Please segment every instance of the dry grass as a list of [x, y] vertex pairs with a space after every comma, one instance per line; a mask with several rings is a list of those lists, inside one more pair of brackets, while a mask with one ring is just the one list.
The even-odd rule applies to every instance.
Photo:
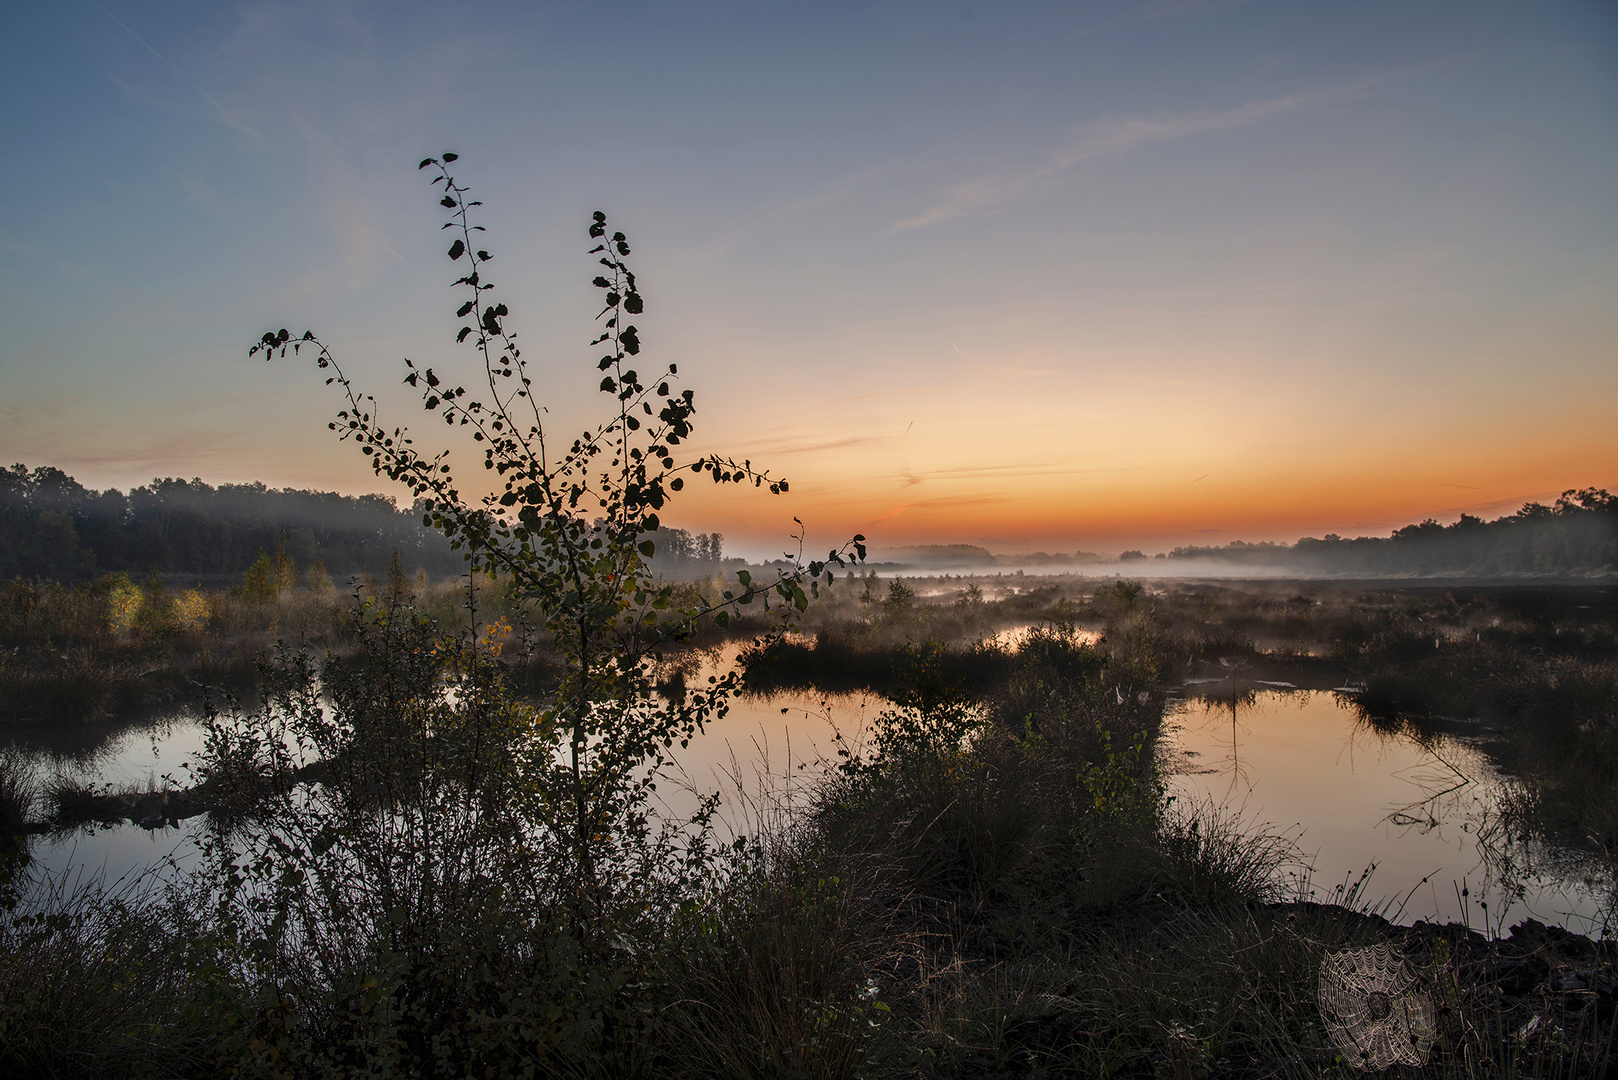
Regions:
[[0, 842], [22, 831], [37, 803], [39, 795], [39, 786], [33, 765], [29, 758], [16, 748], [0, 748]]
[[871, 1075], [904, 1051], [893, 1043], [894, 1027], [884, 992], [909, 951], [904, 935], [891, 932], [881, 899], [885, 891], [874, 868], [839, 867], [842, 871], [770, 861], [737, 878], [725, 898], [702, 915], [680, 925], [686, 946], [665, 960], [664, 977], [677, 995], [661, 1014], [676, 1043], [669, 1060], [676, 1075], [743, 1078], [785, 1076], [833, 1080]]
[[16, 907], [0, 914], [0, 1024], [0, 1071], [10, 1077], [81, 1077], [180, 1076], [205, 1074], [214, 1064], [211, 1052], [223, 1034], [218, 1015], [208, 1013], [222, 1002], [205, 992], [207, 979], [188, 969], [187, 956], [200, 948], [180, 907], [165, 902], [150, 881], [132, 880], [109, 883], [60, 877], [32, 881]]
[[[202, 684], [249, 685], [257, 662], [280, 641], [295, 642], [313, 650], [348, 655], [354, 647], [353, 616], [356, 594], [351, 590], [301, 588], [285, 590], [271, 603], [252, 603], [229, 591], [189, 589], [172, 596], [160, 582], [134, 587], [120, 574], [82, 585], [13, 582], [0, 589], [0, 718], [84, 721], [194, 697]], [[523, 623], [523, 612], [506, 597], [498, 583], [480, 575], [476, 582], [476, 618], [480, 626], [501, 619], [517, 628], [505, 652], [514, 677], [527, 684], [545, 684], [552, 669], [548, 647]], [[470, 626], [466, 581], [412, 584], [401, 600], [450, 631]], [[386, 603], [385, 587], [359, 585], [359, 599]]]
[[[1258, 646], [1266, 602], [1275, 628], [1312, 627], [1314, 645], [1282, 651], [1294, 664], [1403, 656], [1428, 664], [1413, 627], [1425, 614], [1270, 598], [1240, 617], [1231, 603], [1112, 586], [1039, 598], [1064, 618], [1017, 653], [991, 645], [933, 650], [946, 675], [978, 672], [983, 689], [971, 714], [956, 710], [944, 686], [900, 696], [875, 759], [831, 776], [812, 798], [754, 807], [758, 834], [727, 875], [651, 918], [666, 929], [637, 937], [633, 979], [613, 992], [612, 1058], [552, 1060], [559, 1071], [714, 1077], [1021, 1076], [1358, 1076], [1328, 1036], [1315, 995], [1322, 958], [1340, 948], [1393, 941], [1409, 954], [1441, 1019], [1425, 1077], [1602, 1076], [1613, 1062], [1615, 998], [1611, 949], [1568, 940], [1491, 942], [1457, 929], [1406, 930], [1348, 906], [1291, 903], [1306, 874], [1286, 836], [1262, 833], [1212, 809], [1165, 802], [1151, 762], [1166, 672], [1229, 648]], [[242, 1008], [227, 984], [207, 982], [229, 950], [153, 899], [105, 899], [58, 895], [30, 908], [46, 918], [5, 922], [0, 1005], [13, 1072], [45, 1075], [46, 1059], [72, 1062], [79, 1074], [113, 1075], [139, 1059], [165, 1072], [204, 1068], [209, 1045], [266, 1062], [253, 1038], [274, 1037], [282, 1003]], [[1513, 668], [1490, 651], [1503, 644], [1441, 631], [1440, 655], [1491, 663], [1546, 747], [1584, 755], [1594, 771], [1609, 722], [1610, 673], [1583, 654]], [[851, 621], [822, 623], [820, 645], [892, 664], [908, 631], [947, 620], [874, 602]], [[498, 985], [541, 1002], [544, 984], [519, 964]], [[478, 1035], [498, 1050], [509, 1036], [493, 995]], [[442, 963], [443, 992], [463, 986], [463, 955], [455, 944]], [[1099, 648], [1068, 629], [1075, 617], [1108, 620]], [[1345, 628], [1369, 611], [1384, 623], [1357, 638]], [[489, 938], [477, 948], [506, 957], [517, 938]], [[64, 785], [46, 794], [59, 806], [89, 795]], [[100, 950], [123, 974], [113, 978], [89, 962]], [[1590, 772], [1592, 799], [1612, 789], [1604, 773]]]

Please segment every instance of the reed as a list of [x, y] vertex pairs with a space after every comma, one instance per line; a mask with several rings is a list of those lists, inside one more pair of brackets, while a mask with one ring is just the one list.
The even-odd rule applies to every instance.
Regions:
[[117, 880], [60, 876], [34, 878], [16, 905], [0, 914], [0, 1072], [12, 1077], [106, 1077], [203, 1075], [218, 1064], [214, 1051], [233, 1024], [234, 1005], [219, 993], [219, 980], [192, 966], [207, 944], [183, 906], [167, 903], [156, 883], [147, 878]]
[[14, 747], [0, 748], [0, 846], [22, 832], [38, 803], [39, 785], [33, 765], [23, 753]]

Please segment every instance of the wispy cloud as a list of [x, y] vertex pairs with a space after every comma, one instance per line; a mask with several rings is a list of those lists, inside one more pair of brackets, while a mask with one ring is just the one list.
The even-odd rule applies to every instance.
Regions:
[[368, 179], [351, 165], [348, 152], [330, 131], [294, 111], [289, 114], [289, 127], [300, 136], [318, 177], [311, 187], [310, 198], [325, 203], [327, 220], [337, 257], [322, 252], [311, 260], [307, 269], [280, 291], [283, 302], [290, 302], [340, 281], [348, 288], [360, 289], [373, 279], [385, 256], [399, 264], [407, 261], [389, 240], [382, 215], [368, 190]]
[[949, 468], [903, 473], [902, 477], [914, 483], [926, 480], [972, 480], [1030, 476], [1055, 476], [1111, 474], [1143, 471], [1146, 466], [1120, 466], [1082, 467], [1059, 464], [1008, 463], [1001, 465]]
[[900, 505], [877, 517], [870, 520], [865, 527], [868, 528], [885, 523], [900, 514], [911, 508], [913, 504], [907, 503]]
[[1318, 88], [1220, 110], [1197, 110], [1157, 116], [1114, 119], [1087, 125], [1072, 132], [1064, 143], [1036, 159], [1027, 160], [1010, 168], [952, 186], [935, 205], [890, 227], [889, 233], [927, 226], [958, 217], [996, 212], [1024, 202], [1065, 179], [1078, 166], [1089, 161], [1124, 154], [1139, 147], [1212, 132], [1234, 130], [1312, 106], [1347, 99], [1373, 85], [1375, 79], [1355, 83]]
[[779, 231], [785, 222], [840, 205], [856, 204], [868, 199], [872, 188], [894, 182], [900, 171], [898, 163], [887, 163], [819, 182], [811, 192], [759, 204], [731, 217], [731, 227], [692, 250], [687, 257], [693, 265], [713, 263], [746, 237]]
[[957, 510], [964, 510], [971, 507], [986, 507], [1002, 505], [1011, 501], [1009, 496], [997, 492], [973, 495], [952, 495], [912, 501], [902, 503], [872, 519], [863, 527], [868, 528], [884, 523], [907, 511], [915, 509], [932, 510], [942, 508]]
[[94, 5], [175, 74], [179, 78], [211, 105], [225, 124], [259, 141], [264, 137], [258, 130], [245, 122], [200, 86], [126, 24], [106, 8], [93, 0]]
[[867, 434], [829, 437], [788, 434], [746, 442], [745, 453], [762, 457], [822, 452], [884, 445], [891, 439], [891, 435]]

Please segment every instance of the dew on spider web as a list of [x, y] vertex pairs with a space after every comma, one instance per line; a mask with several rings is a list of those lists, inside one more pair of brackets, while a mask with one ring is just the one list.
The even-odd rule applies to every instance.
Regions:
[[1325, 956], [1320, 968], [1318, 996], [1322, 1017], [1335, 1046], [1354, 1067], [1378, 1070], [1397, 1064], [1420, 1065], [1426, 1060], [1435, 1039], [1435, 1010], [1429, 996], [1419, 992], [1419, 979], [1398, 949], [1387, 943], [1339, 951]]

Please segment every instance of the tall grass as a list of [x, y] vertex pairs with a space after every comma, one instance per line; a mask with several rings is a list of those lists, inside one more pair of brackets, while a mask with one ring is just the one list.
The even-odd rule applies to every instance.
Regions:
[[[220, 876], [174, 898], [111, 888], [40, 894], [0, 920], [0, 1070], [19, 1075], [254, 1072], [346, 1076], [409, 1072], [710, 1077], [1354, 1075], [1322, 1024], [1316, 994], [1321, 960], [1335, 949], [1391, 941], [1407, 949], [1443, 1019], [1427, 1076], [1600, 1076], [1613, 1062], [1612, 950], [1556, 938], [1534, 943], [1493, 943], [1459, 929], [1405, 930], [1350, 906], [1301, 903], [1299, 857], [1289, 841], [1210, 808], [1168, 801], [1154, 765], [1166, 674], [1187, 661], [1163, 596], [1113, 586], [1075, 604], [1108, 627], [1097, 645], [1060, 617], [1013, 650], [996, 645], [904, 645], [893, 625], [847, 647], [888, 656], [892, 706], [809, 795], [754, 809], [753, 832], [731, 859], [678, 879], [626, 861], [600, 934], [569, 927], [553, 842], [508, 799], [542, 764], [515, 756], [529, 707], [481, 682], [447, 697], [430, 652], [443, 639], [393, 623], [399, 642], [330, 669], [332, 716], [304, 695], [324, 783], [289, 786], [283, 744], [259, 740], [288, 709], [226, 718], [216, 756], [261, 814], [214, 848]], [[1607, 698], [1599, 666], [1544, 663], [1551, 699], [1586, 717]], [[226, 862], [249, 847], [275, 871], [218, 906]], [[1547, 714], [1546, 747], [1586, 748], [1600, 726]], [[522, 614], [492, 595], [480, 610], [477, 649], [518, 638], [485, 629]], [[868, 626], [899, 611], [867, 604]], [[1281, 597], [1284, 618], [1311, 618]]]
[[106, 881], [60, 876], [33, 879], [18, 904], [0, 915], [0, 1073], [14, 1077], [114, 1077], [200, 1075], [218, 1066], [215, 1051], [232, 1024], [236, 1009], [207, 965], [193, 966], [209, 945], [185, 907], [166, 902], [151, 880]]
[[39, 785], [32, 763], [21, 751], [13, 747], [2, 747], [0, 751], [0, 844], [22, 831], [38, 801]]
[[[1593, 996], [1587, 1009], [1567, 997], [1499, 996], [1498, 972], [1536, 966], [1536, 985], [1551, 985], [1557, 960], [1498, 959], [1497, 946], [1477, 937], [1401, 931], [1370, 911], [1290, 901], [1309, 873], [1288, 837], [1259, 830], [1206, 806], [1166, 804], [1149, 765], [1164, 673], [1218, 654], [1257, 657], [1256, 623], [1210, 628], [1187, 650], [1173, 620], [1158, 620], [1158, 597], [1139, 589], [1108, 589], [1081, 608], [1108, 621], [1102, 646], [1087, 646], [1057, 625], [1034, 634], [1020, 654], [1003, 653], [975, 726], [959, 740], [902, 739], [912, 752], [873, 770], [843, 770], [821, 793], [807, 845], [823, 862], [852, 858], [881, 869], [886, 902], [867, 914], [891, 939], [912, 944], [903, 976], [881, 986], [890, 1008], [882, 1069], [941, 1075], [1266, 1075], [1308, 1077], [1353, 1072], [1322, 1026], [1315, 995], [1322, 958], [1336, 949], [1395, 940], [1411, 948], [1444, 1023], [1426, 1076], [1597, 1076], [1613, 1062], [1614, 1015]], [[1411, 636], [1395, 627], [1405, 614], [1382, 612], [1390, 626], [1356, 647], [1362, 657]], [[1282, 620], [1319, 619], [1312, 605], [1280, 597], [1274, 609]], [[1585, 709], [1606, 699], [1598, 678], [1593, 695], [1581, 675], [1566, 693]], [[1282, 652], [1307, 662], [1309, 652], [1346, 654], [1340, 640]], [[824, 633], [809, 654], [828, 644], [857, 654], [859, 644]], [[1338, 629], [1354, 624], [1354, 612], [1336, 611]], [[1462, 638], [1441, 630], [1442, 653]], [[934, 654], [952, 661], [961, 652], [940, 647]]]
[[21, 885], [24, 881], [29, 858], [25, 829], [38, 800], [37, 776], [30, 762], [16, 748], [0, 748], [0, 910], [15, 903]]
[[885, 996], [892, 993], [894, 975], [911, 955], [911, 943], [891, 925], [878, 867], [797, 863], [797, 853], [779, 851], [740, 872], [720, 899], [697, 915], [677, 923], [685, 945], [662, 960], [662, 977], [674, 995], [661, 1012], [672, 1044], [667, 1060], [672, 1075], [712, 1078], [782, 1076], [835, 1080], [879, 1074], [904, 1054]]

